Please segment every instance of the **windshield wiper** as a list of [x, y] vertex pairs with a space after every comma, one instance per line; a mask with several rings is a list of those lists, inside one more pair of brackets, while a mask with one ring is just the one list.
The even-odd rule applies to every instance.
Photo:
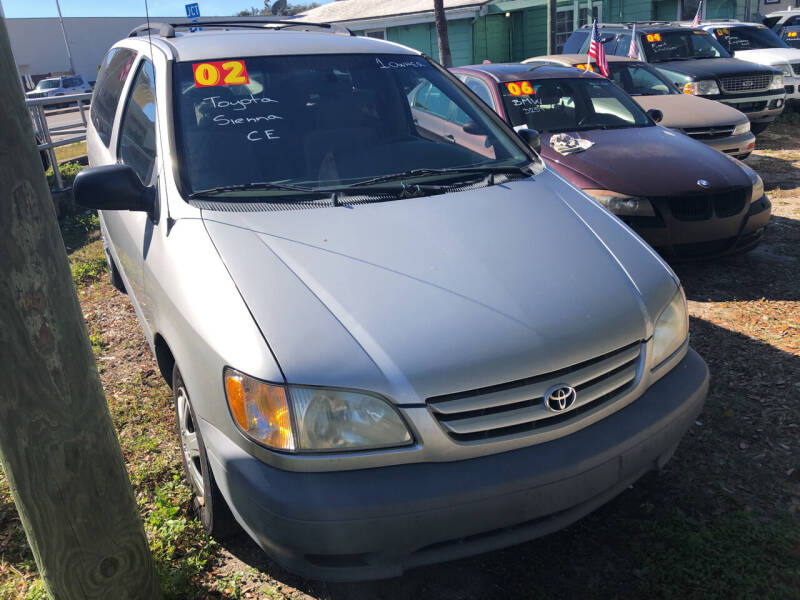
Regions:
[[229, 192], [248, 191], [256, 191], [277, 190], [328, 195], [323, 191], [305, 187], [268, 182], [252, 182], [254, 183], [238, 184], [214, 187], [190, 193], [187, 198], [192, 199], [200, 197], [214, 196]]
[[451, 168], [427, 168], [413, 169], [408, 171], [378, 176], [349, 185], [348, 188], [354, 188], [376, 184], [384, 182], [401, 181], [408, 178], [432, 175], [473, 174], [504, 174], [509, 173], [522, 175], [526, 177], [532, 175], [532, 170], [525, 166], [508, 166], [504, 167], [488, 166], [473, 166], [475, 167]]

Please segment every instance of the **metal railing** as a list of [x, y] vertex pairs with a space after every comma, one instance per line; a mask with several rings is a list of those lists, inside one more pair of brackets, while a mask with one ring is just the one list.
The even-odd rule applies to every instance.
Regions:
[[[25, 101], [30, 113], [34, 131], [37, 137], [37, 150], [47, 152], [50, 164], [52, 166], [58, 190], [65, 189], [58, 166], [54, 148], [65, 145], [85, 140], [86, 134], [87, 121], [85, 112], [89, 105], [92, 93], [81, 93], [68, 95], [29, 99]], [[80, 122], [50, 127], [47, 121], [46, 107], [63, 104], [72, 105], [77, 105], [77, 111], [80, 117]], [[53, 141], [53, 136], [56, 132], [60, 135], [70, 135], [70, 137]]]

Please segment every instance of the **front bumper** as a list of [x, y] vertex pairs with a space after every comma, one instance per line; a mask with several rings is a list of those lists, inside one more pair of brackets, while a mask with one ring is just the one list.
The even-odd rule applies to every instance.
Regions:
[[362, 580], [398, 576], [407, 568], [459, 558], [524, 542], [563, 528], [614, 497], [649, 470], [660, 468], [669, 460], [682, 437], [701, 410], [707, 393], [709, 375], [704, 360], [690, 349], [680, 363], [631, 404], [595, 424], [560, 439], [516, 450], [463, 461], [417, 463], [360, 470], [316, 473], [278, 470], [252, 457], [209, 423], [202, 421], [202, 432], [215, 478], [238, 521], [253, 538], [277, 562], [295, 573], [322, 580]]
[[679, 202], [680, 198], [652, 201], [659, 217], [632, 218], [622, 217], [625, 222], [650, 245], [666, 258], [683, 260], [715, 258], [746, 251], [756, 246], [761, 240], [771, 215], [771, 203], [765, 194], [761, 199], [745, 206], [741, 213], [725, 218], [714, 216], [708, 219], [693, 221], [683, 221], [675, 218], [667, 206], [668, 202]]
[[785, 90], [774, 90], [760, 93], [757, 95], [750, 95], [744, 96], [729, 94], [718, 96], [705, 96], [706, 98], [717, 100], [739, 110], [747, 115], [751, 122], [767, 123], [773, 121], [783, 112], [786, 101], [786, 95]]
[[700, 139], [696, 140], [724, 153], [729, 154], [737, 158], [744, 158], [753, 151], [755, 143], [755, 136], [750, 132], [721, 139], [707, 140]]

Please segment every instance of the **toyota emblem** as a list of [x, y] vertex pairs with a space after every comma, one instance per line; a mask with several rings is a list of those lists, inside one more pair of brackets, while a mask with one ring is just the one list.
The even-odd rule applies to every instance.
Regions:
[[575, 403], [577, 394], [574, 388], [565, 384], [558, 384], [548, 389], [544, 396], [544, 406], [553, 412], [562, 412], [572, 407]]
[[704, 179], [700, 179], [696, 182], [698, 186], [699, 186], [706, 189], [710, 187], [711, 183]]

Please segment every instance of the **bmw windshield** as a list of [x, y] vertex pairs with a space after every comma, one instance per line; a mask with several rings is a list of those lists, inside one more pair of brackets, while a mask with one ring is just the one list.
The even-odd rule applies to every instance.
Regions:
[[652, 122], [638, 105], [612, 82], [603, 77], [530, 80], [499, 83], [500, 90], [510, 123], [515, 127], [525, 127], [549, 133], [651, 126]]
[[449, 184], [460, 178], [479, 177], [483, 171], [525, 169], [534, 159], [524, 146], [480, 104], [461, 92], [454, 82], [420, 55], [363, 55], [347, 54], [252, 57], [202, 63], [175, 63], [173, 74], [175, 129], [183, 189], [190, 196], [210, 194], [222, 199], [246, 195], [289, 195], [293, 192], [345, 190], [368, 183]]

